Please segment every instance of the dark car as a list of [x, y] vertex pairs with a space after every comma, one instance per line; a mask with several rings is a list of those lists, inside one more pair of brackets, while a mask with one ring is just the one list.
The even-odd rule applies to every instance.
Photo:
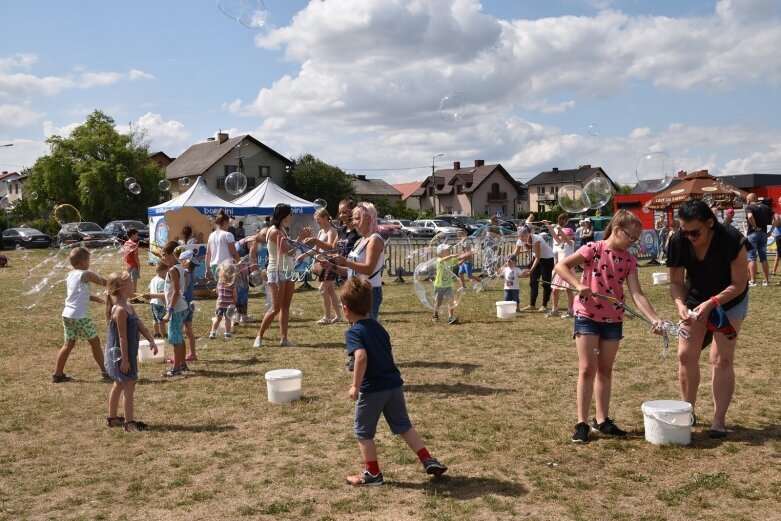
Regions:
[[2, 244], [4, 249], [13, 249], [17, 247], [26, 248], [46, 248], [50, 246], [52, 242], [50, 237], [37, 229], [25, 227], [5, 229], [2, 233]]
[[467, 234], [471, 234], [482, 226], [471, 216], [453, 215], [439, 215], [434, 217], [433, 219], [445, 221], [451, 226], [457, 227], [467, 231]]
[[146, 224], [137, 220], [118, 220], [110, 222], [104, 227], [104, 231], [112, 236], [124, 241], [128, 239], [127, 234], [127, 230], [131, 228], [136, 228], [138, 231], [139, 243], [148, 244], [149, 238], [149, 231]]
[[[512, 221], [499, 219], [498, 224], [503, 227], [515, 232], [518, 228], [516, 224]], [[490, 219], [483, 219], [479, 221], [476, 221], [479, 226], [483, 226], [489, 224], [490, 224]]]
[[63, 225], [57, 236], [58, 245], [62, 246], [75, 245], [83, 242], [85, 246], [104, 246], [109, 244], [114, 241], [114, 237], [106, 232], [97, 224], [93, 222], [81, 222], [79, 223], [68, 223]]

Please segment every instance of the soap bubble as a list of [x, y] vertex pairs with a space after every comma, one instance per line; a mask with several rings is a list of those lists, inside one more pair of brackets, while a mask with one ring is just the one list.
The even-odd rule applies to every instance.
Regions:
[[3, 196], [0, 200], [0, 210], [4, 210], [8, 208], [9, 204], [9, 201], [8, 196]]
[[601, 133], [601, 126], [595, 123], [593, 123], [588, 126], [587, 130], [588, 134], [595, 137], [600, 135]]
[[158, 186], [159, 190], [165, 192], [170, 190], [171, 186], [171, 182], [166, 179], [162, 179], [164, 180], [159, 181]]
[[327, 207], [327, 201], [321, 198], [318, 198], [313, 201], [314, 206], [318, 207], [319, 208], [326, 209]]
[[238, 312], [236, 307], [233, 303], [227, 307], [227, 309], [225, 313], [225, 318], [232, 321], [236, 321], [236, 320], [238, 316]]
[[130, 189], [130, 186], [138, 182], [136, 180], [134, 177], [127, 177], [124, 181], [124, 186], [126, 189]]
[[134, 182], [128, 188], [128, 190], [132, 193], [136, 195], [140, 194], [142, 190], [141, 186], [139, 184]]
[[439, 114], [441, 119], [449, 123], [461, 121], [465, 117], [466, 109], [468, 104], [465, 94], [458, 92], [452, 92], [443, 97], [439, 106]]
[[709, 206], [709, 207], [713, 205], [715, 200], [713, 196], [709, 194], [707, 194], [703, 196], [701, 200], [707, 205]]
[[265, 26], [268, 18], [268, 14], [263, 0], [218, 0], [217, 5], [220, 11], [228, 17], [237, 21], [249, 29], [260, 29]]
[[60, 204], [55, 207], [53, 212], [55, 221], [62, 226], [68, 223], [81, 222], [81, 217], [79, 212], [76, 208], [69, 204]]
[[178, 183], [179, 183], [180, 188], [185, 189], [189, 187], [191, 183], [191, 181], [189, 177], [184, 177], [179, 179]]
[[259, 287], [263, 285], [262, 276], [262, 270], [256, 270], [251, 272], [248, 278], [250, 287]]
[[90, 193], [90, 188], [87, 186], [86, 186], [82, 188], [83, 193], [88, 194]]
[[605, 178], [600, 176], [593, 179], [586, 184], [583, 189], [590, 203], [589, 206], [590, 209], [596, 209], [604, 207], [608, 202], [612, 196], [612, 187], [609, 181]]
[[582, 213], [589, 209], [591, 203], [583, 188], [577, 185], [569, 184], [559, 188], [558, 195], [558, 203], [561, 209], [569, 213]]
[[236, 196], [242, 194], [246, 190], [247, 186], [247, 179], [245, 175], [241, 172], [236, 171], [229, 174], [225, 179], [225, 190], [230, 194]]
[[29, 199], [34, 201], [38, 199], [38, 193], [35, 191], [31, 191], [27, 196]]
[[674, 166], [671, 158], [666, 152], [654, 152], [643, 155], [638, 161], [636, 169], [636, 175], [638, 183], [643, 183], [645, 189], [649, 192], [658, 192], [668, 187], [672, 183], [674, 172]]
[[450, 308], [455, 308], [459, 303], [464, 291], [463, 287], [455, 272], [456, 267], [449, 266], [439, 258], [433, 258], [420, 264], [415, 268], [413, 276], [413, 288], [420, 302], [427, 308], [444, 314]]

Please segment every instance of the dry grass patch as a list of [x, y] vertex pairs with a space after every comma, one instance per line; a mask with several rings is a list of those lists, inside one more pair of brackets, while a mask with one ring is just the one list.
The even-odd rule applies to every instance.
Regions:
[[[250, 348], [256, 330], [243, 327], [233, 339], [210, 341], [189, 377], [171, 382], [159, 377], [163, 366], [142, 366], [136, 402], [137, 415], [154, 429], [133, 435], [104, 427], [108, 391], [82, 342], [76, 347], [66, 369], [77, 381], [59, 385], [48, 383], [61, 339], [61, 293], [53, 295], [40, 307], [28, 312], [18, 305], [18, 290], [25, 273], [15, 252], [9, 253], [11, 267], [0, 270], [5, 316], [0, 365], [0, 519], [406, 519], [590, 519], [642, 520], [778, 518], [781, 411], [778, 407], [779, 351], [766, 332], [778, 321], [780, 288], [755, 288], [737, 356], [737, 388], [728, 419], [731, 432], [726, 442], [711, 441], [697, 427], [690, 447], [655, 447], [643, 441], [642, 401], [678, 397], [676, 358], [659, 359], [659, 342], [639, 320], [629, 321], [615, 369], [611, 416], [632, 432], [628, 440], [599, 439], [581, 448], [568, 441], [574, 423], [576, 363], [570, 321], [530, 313], [509, 321], [496, 320], [494, 301], [502, 299], [500, 289], [467, 296], [457, 310], [462, 325], [433, 324], [413, 295], [411, 284], [397, 285], [388, 277], [381, 317], [393, 339], [396, 359], [405, 378], [409, 411], [432, 452], [451, 467], [446, 478], [432, 482], [422, 471], [414, 455], [381, 424], [377, 440], [386, 486], [358, 491], [343, 484], [344, 476], [359, 469], [360, 457], [352, 433], [352, 403], [348, 400], [342, 326], [314, 326], [322, 311], [316, 291], [295, 294], [290, 336], [300, 347], [286, 350], [273, 346], [278, 331], [272, 328], [267, 348]], [[304, 399], [289, 405], [268, 404], [263, 373], [284, 366], [304, 371]], [[651, 269], [641, 270], [648, 295], [667, 318], [673, 313], [666, 286], [651, 286]], [[712, 412], [706, 357], [697, 414], [705, 423]], [[202, 300], [195, 330], [205, 335], [214, 302]], [[263, 299], [252, 297], [250, 310], [259, 315]], [[102, 309], [93, 307], [93, 319], [100, 321]], [[30, 263], [49, 252], [30, 253]], [[136, 306], [149, 321], [147, 305]]]

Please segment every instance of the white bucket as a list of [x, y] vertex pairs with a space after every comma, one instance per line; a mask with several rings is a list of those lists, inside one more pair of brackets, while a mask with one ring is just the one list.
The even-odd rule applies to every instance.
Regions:
[[139, 363], [162, 363], [165, 359], [165, 342], [163, 338], [156, 342], [158, 349], [157, 355], [154, 355], [152, 350], [151, 350], [149, 341], [144, 339], [139, 341], [138, 359]]
[[268, 401], [274, 403], [286, 403], [298, 400], [301, 396], [302, 380], [302, 371], [295, 369], [279, 369], [266, 372], [265, 377], [267, 383]]
[[513, 301], [496, 301], [497, 318], [514, 318], [516, 315], [517, 304]]
[[657, 272], [652, 274], [653, 282], [654, 285], [668, 284], [669, 280], [668, 279], [668, 273], [666, 272]]
[[670, 444], [687, 445], [691, 443], [691, 428], [694, 422], [693, 408], [691, 404], [683, 401], [669, 400], [644, 401], [641, 408], [644, 415], [645, 438], [648, 442], [658, 445]]

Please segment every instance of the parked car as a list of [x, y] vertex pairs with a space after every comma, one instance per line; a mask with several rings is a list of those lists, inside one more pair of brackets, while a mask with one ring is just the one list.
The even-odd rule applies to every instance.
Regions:
[[17, 247], [28, 248], [46, 248], [50, 246], [52, 242], [50, 237], [37, 229], [25, 227], [5, 229], [2, 233], [2, 244], [3, 248], [13, 249]]
[[434, 230], [435, 234], [443, 234], [447, 238], [455, 238], [463, 229], [448, 225], [445, 221], [433, 219], [434, 220], [418, 220], [413, 222], [412, 224]]
[[57, 241], [60, 246], [76, 245], [83, 242], [85, 246], [104, 246], [113, 242], [114, 237], [107, 233], [97, 224], [93, 222], [86, 222], [74, 223], [76, 222], [63, 225], [57, 236]]
[[441, 220], [446, 222], [451, 226], [457, 227], [463, 229], [469, 234], [470, 234], [477, 230], [481, 226], [475, 219], [470, 216], [452, 215], [439, 215], [434, 217], [435, 220]]
[[517, 232], [503, 226], [496, 226], [484, 225], [479, 228], [469, 236], [476, 237], [481, 236], [489, 233], [494, 235], [503, 236], [501, 237], [509, 236], [513, 236], [517, 235]]
[[378, 233], [386, 239], [390, 237], [400, 237], [404, 234], [400, 225], [384, 220], [379, 220], [377, 229]]
[[104, 228], [105, 232], [121, 240], [126, 241], [127, 239], [127, 230], [132, 227], [138, 229], [138, 237], [142, 243], [148, 244], [149, 238], [149, 231], [147, 225], [141, 221], [133, 220], [116, 220], [108, 223]]
[[428, 239], [433, 238], [436, 233], [433, 228], [429, 228], [419, 225], [417, 221], [401, 220], [390, 221], [401, 225], [402, 232], [411, 238], [423, 238]]
[[[499, 219], [499, 225], [513, 231], [517, 231], [518, 227], [516, 225], [513, 221]], [[476, 222], [481, 226], [490, 224], [490, 219], [482, 219]]]

